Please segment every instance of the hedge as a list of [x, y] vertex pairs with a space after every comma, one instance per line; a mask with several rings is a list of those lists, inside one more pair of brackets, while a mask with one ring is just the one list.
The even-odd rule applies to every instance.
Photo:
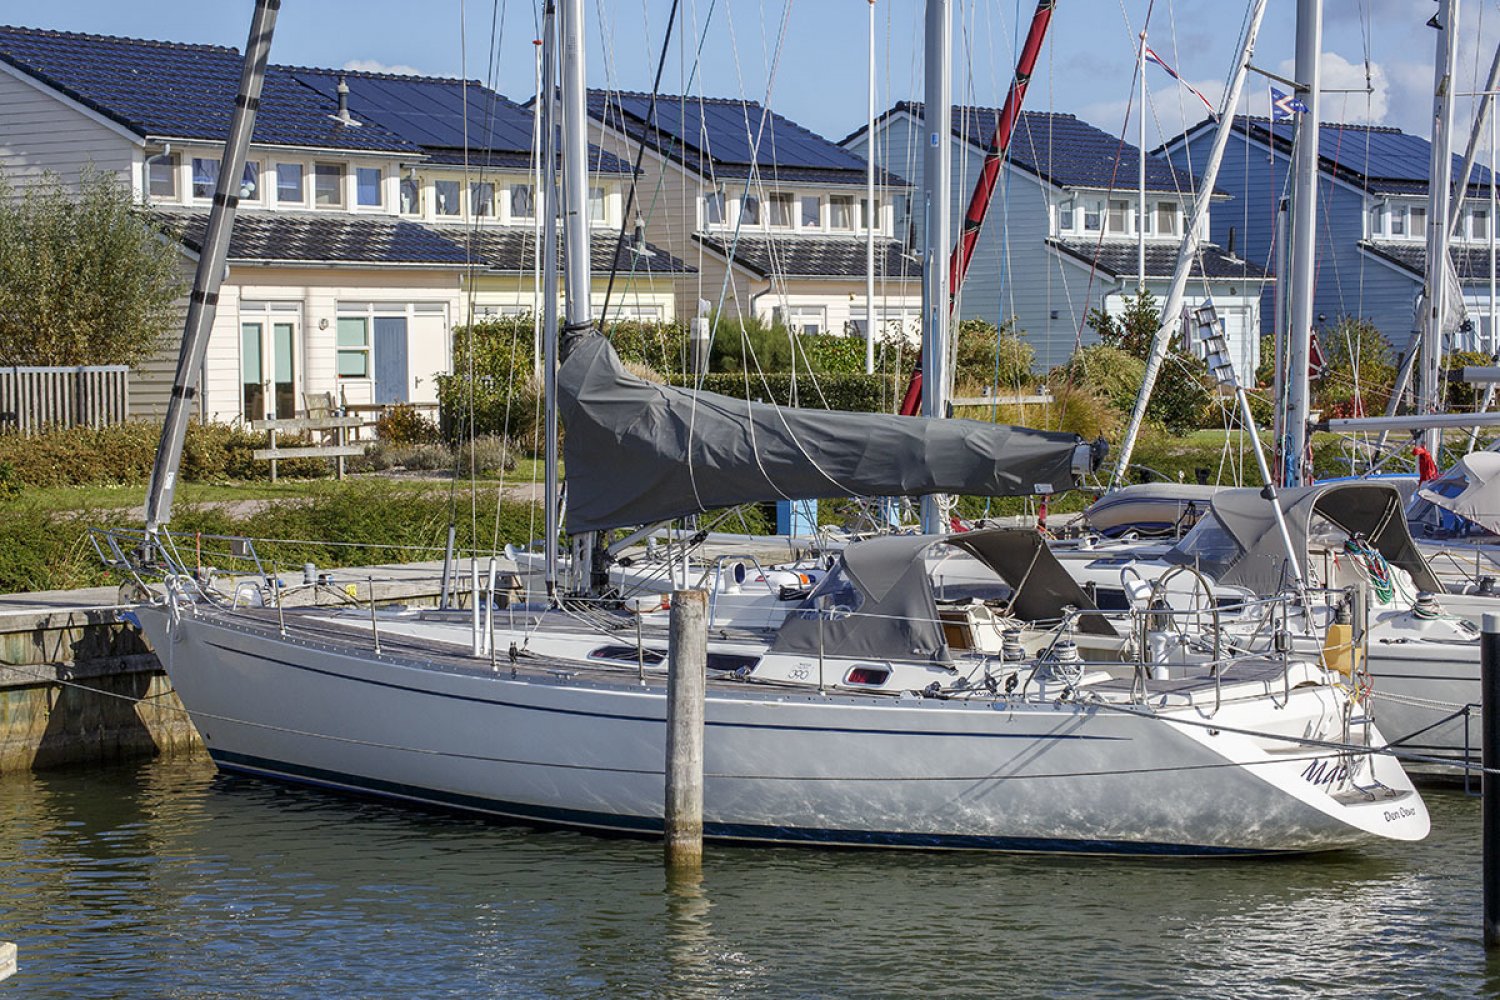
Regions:
[[[712, 373], [703, 378], [700, 385], [702, 390], [741, 399], [749, 398], [756, 401], [772, 401], [780, 405], [792, 405], [792, 389], [795, 384], [798, 405], [808, 408], [868, 412], [896, 412], [905, 385], [892, 376], [857, 374], [824, 374], [813, 377], [805, 374], [795, 377], [784, 372], [747, 376], [741, 373]], [[670, 381], [677, 385], [693, 385], [694, 379], [677, 376]]]

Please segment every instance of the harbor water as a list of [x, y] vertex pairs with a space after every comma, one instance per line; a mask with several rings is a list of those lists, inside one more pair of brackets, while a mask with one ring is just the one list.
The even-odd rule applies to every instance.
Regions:
[[1491, 996], [1500, 991], [1500, 959], [1487, 960], [1480, 938], [1480, 801], [1457, 792], [1429, 792], [1434, 832], [1424, 844], [1378, 844], [1357, 852], [1287, 859], [1178, 861], [708, 846], [701, 878], [668, 881], [658, 843], [489, 824], [219, 774], [204, 757], [179, 757], [127, 765], [0, 778], [0, 939], [19, 944], [21, 971], [0, 987], [0, 997], [638, 997], [766, 996], [1261, 997]]

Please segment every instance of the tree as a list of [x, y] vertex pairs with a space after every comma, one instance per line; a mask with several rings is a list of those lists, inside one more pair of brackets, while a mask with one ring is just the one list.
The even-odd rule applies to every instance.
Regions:
[[0, 177], [0, 365], [141, 364], [161, 349], [180, 318], [175, 304], [184, 291], [183, 258], [175, 241], [155, 227], [135, 208], [128, 190], [113, 176], [88, 169], [76, 195], [65, 190], [56, 176], [48, 174], [17, 198], [7, 182]]
[[[1204, 361], [1174, 343], [1167, 348], [1146, 413], [1147, 417], [1162, 424], [1174, 434], [1201, 426], [1215, 397]], [[1098, 334], [1102, 343], [1142, 360], [1148, 357], [1152, 341], [1161, 326], [1161, 315], [1154, 297], [1142, 288], [1134, 297], [1126, 300], [1125, 308], [1117, 318], [1099, 307], [1089, 311], [1086, 321]]]
[[1127, 299], [1123, 312], [1117, 317], [1100, 308], [1091, 309], [1086, 318], [1087, 325], [1094, 329], [1103, 343], [1122, 350], [1144, 360], [1149, 353], [1151, 344], [1161, 324], [1161, 314], [1153, 295], [1142, 287], [1134, 297]]

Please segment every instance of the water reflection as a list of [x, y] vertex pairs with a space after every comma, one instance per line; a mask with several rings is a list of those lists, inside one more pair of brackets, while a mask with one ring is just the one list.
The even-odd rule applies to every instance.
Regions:
[[709, 847], [701, 874], [668, 877], [656, 843], [496, 826], [217, 775], [203, 760], [178, 760], [0, 780], [0, 936], [22, 946], [16, 996], [434, 995], [487, 996], [793, 996], [926, 994], [1072, 997], [1190, 995], [1358, 997], [1436, 992], [1475, 995], [1500, 990], [1500, 963], [1485, 961], [1479, 938], [1478, 801], [1455, 794], [1429, 795], [1435, 834], [1423, 845], [1381, 845], [1362, 852], [1278, 861], [1187, 863], [952, 854]]

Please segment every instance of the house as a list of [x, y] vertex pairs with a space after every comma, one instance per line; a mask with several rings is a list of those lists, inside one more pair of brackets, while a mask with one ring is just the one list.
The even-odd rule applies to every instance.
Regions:
[[[1428, 140], [1389, 127], [1325, 123], [1320, 128], [1314, 314], [1320, 326], [1350, 315], [1371, 321], [1397, 349], [1405, 348], [1415, 327], [1417, 298], [1423, 285], [1431, 147]], [[1241, 116], [1235, 117], [1218, 184], [1237, 198], [1232, 210], [1215, 212], [1210, 230], [1214, 239], [1237, 245], [1250, 260], [1274, 268], [1278, 207], [1289, 191], [1293, 123]], [[1475, 165], [1452, 251], [1456, 268], [1476, 331], [1488, 328], [1489, 242], [1494, 221], [1489, 214], [1489, 170]], [[1215, 124], [1206, 120], [1165, 143], [1158, 152], [1181, 166], [1203, 160], [1212, 141]], [[1262, 331], [1272, 332], [1272, 307], [1268, 296], [1262, 311]], [[1453, 157], [1453, 179], [1456, 183], [1461, 159]], [[1457, 347], [1475, 346], [1472, 335]]]
[[[240, 191], [239, 208], [202, 379], [201, 418], [223, 422], [302, 412], [309, 397], [328, 393], [357, 409], [407, 402], [431, 408], [437, 401], [437, 377], [451, 368], [451, 330], [477, 316], [539, 312], [537, 160], [531, 112], [473, 81], [386, 75], [272, 65], [268, 70]], [[0, 27], [0, 170], [21, 186], [49, 171], [72, 183], [88, 167], [115, 174], [192, 259], [201, 246], [241, 69], [241, 55], [231, 48]], [[612, 263], [627, 275], [614, 286], [610, 314], [672, 319], [681, 261], [651, 246], [629, 242], [616, 254], [626, 163], [594, 149], [590, 182], [595, 307], [602, 305]], [[164, 409], [176, 363], [175, 345], [134, 375], [133, 415], [152, 416]]]
[[868, 307], [866, 232], [874, 227], [875, 316], [882, 327], [916, 333], [920, 322], [921, 264], [898, 236], [893, 197], [906, 194], [909, 184], [889, 172], [879, 171], [874, 209], [867, 203], [867, 165], [856, 156], [754, 101], [686, 96], [649, 94], [600, 90], [589, 92], [591, 138], [607, 153], [629, 162], [642, 159], [635, 212], [645, 236], [695, 268], [695, 277], [678, 283], [678, 311], [687, 316], [707, 310], [723, 316], [752, 316], [763, 322], [781, 322], [801, 332], [863, 333]]
[[[1017, 123], [1003, 171], [956, 306], [959, 318], [982, 318], [997, 324], [1011, 322], [1034, 348], [1040, 365], [1062, 364], [1076, 348], [1098, 339], [1086, 321], [1096, 307], [1117, 315], [1143, 282], [1159, 303], [1164, 301], [1198, 180], [1159, 157], [1147, 157], [1144, 214], [1138, 188], [1139, 149], [1069, 114], [1023, 111]], [[1259, 291], [1269, 279], [1264, 269], [1222, 247], [1203, 243], [1194, 263], [1184, 307], [1191, 309], [1211, 299], [1223, 321], [1241, 375], [1252, 373], [1258, 357]], [[956, 235], [1001, 111], [992, 107], [953, 108], [953, 209]], [[920, 184], [923, 164], [923, 104], [903, 101], [876, 117], [873, 142], [876, 163]], [[899, 200], [898, 224], [916, 234], [921, 228], [921, 213], [910, 197]], [[862, 157], [870, 154], [867, 126], [842, 139], [841, 145]], [[1137, 234], [1144, 230], [1145, 274], [1141, 274]], [[1215, 194], [1216, 212], [1228, 198]]]

